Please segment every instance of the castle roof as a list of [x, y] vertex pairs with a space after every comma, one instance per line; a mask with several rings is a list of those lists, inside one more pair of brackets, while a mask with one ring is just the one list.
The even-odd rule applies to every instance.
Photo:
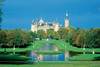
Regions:
[[53, 26], [53, 23], [42, 23], [41, 26], [47, 25], [52, 26]]

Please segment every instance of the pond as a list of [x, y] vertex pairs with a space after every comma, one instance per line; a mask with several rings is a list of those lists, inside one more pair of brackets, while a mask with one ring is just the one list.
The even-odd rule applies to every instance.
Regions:
[[[32, 59], [27, 61], [37, 61], [37, 57], [41, 58], [40, 59], [40, 61], [63, 61], [67, 60], [68, 61], [65, 57], [70, 57], [70, 55], [69, 51], [61, 50], [59, 50], [57, 46], [55, 45], [57, 44], [52, 44], [48, 43], [50, 44], [46, 43], [48, 44], [43, 44], [43, 46], [38, 50], [27, 51], [26, 54], [26, 56], [31, 57], [32, 57]], [[53, 55], [48, 54], [50, 55], [46, 54], [36, 54], [37, 51], [63, 51], [65, 53], [61, 54], [53, 54], [55, 55], [51, 54]]]

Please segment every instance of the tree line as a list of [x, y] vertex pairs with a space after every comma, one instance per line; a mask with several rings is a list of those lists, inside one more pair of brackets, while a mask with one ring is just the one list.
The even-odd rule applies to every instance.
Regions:
[[26, 30], [17, 29], [15, 30], [0, 30], [0, 47], [14, 47], [12, 46], [21, 47], [26, 46], [30, 43], [32, 43], [34, 39], [33, 38], [31, 35], [31, 32], [27, 32]]
[[[74, 46], [84, 48], [82, 47], [93, 48], [100, 48], [100, 28], [96, 28], [94, 29], [92, 28], [89, 30], [77, 28], [76, 30], [73, 26], [68, 26], [70, 27], [64, 27], [60, 28], [56, 33], [53, 29], [48, 29], [47, 32], [46, 32], [42, 30], [38, 30], [37, 33], [37, 37], [41, 39], [45, 38], [49, 38], [50, 37], [52, 39], [60, 40], [59, 39], [66, 41], [64, 42], [69, 42], [70, 44]], [[35, 31], [34, 33], [36, 33]]]
[[38, 30], [37, 32], [33, 32], [31, 31], [27, 32], [26, 30], [17, 29], [13, 30], [0, 30], [0, 47], [13, 47], [15, 45], [17, 47], [21, 47], [26, 46], [30, 43], [31, 43], [37, 39], [35, 38], [39, 38], [40, 40], [49, 38], [52, 39], [58, 40], [62, 40], [69, 43], [74, 46], [77, 47], [85, 48], [83, 47], [92, 48], [100, 48], [100, 28], [96, 28], [94, 29], [92, 28], [89, 30], [77, 28], [76, 30], [73, 26], [68, 26], [70, 27], [64, 27], [60, 28], [56, 33], [53, 29], [49, 29], [45, 32], [44, 30]]

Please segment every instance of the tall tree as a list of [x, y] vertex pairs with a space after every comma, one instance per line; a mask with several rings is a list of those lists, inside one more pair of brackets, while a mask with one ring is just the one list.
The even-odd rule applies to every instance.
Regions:
[[38, 37], [37, 36], [36, 32], [29, 31], [29, 33], [32, 37], [32, 41], [36, 40], [34, 39]]
[[43, 38], [45, 38], [45, 31], [43, 30], [38, 30], [37, 32], [37, 36], [41, 39], [40, 40]]
[[13, 46], [14, 44], [15, 32], [14, 30], [9, 30], [7, 33], [7, 46]]
[[83, 47], [85, 44], [85, 38], [86, 30], [84, 29], [78, 29], [73, 33], [72, 38], [71, 44], [79, 47]]
[[95, 28], [97, 29], [90, 29], [86, 34], [86, 46], [90, 48], [100, 48], [100, 28]]
[[63, 39], [68, 35], [69, 31], [68, 29], [64, 28], [60, 28], [58, 31], [59, 34], [61, 39]]
[[56, 33], [55, 31], [54, 35], [54, 39], [59, 40], [60, 38], [60, 36], [57, 31]]
[[6, 45], [7, 41], [7, 32], [4, 30], [0, 30], [0, 46], [5, 45]]
[[[3, 13], [1, 7], [0, 9], [0, 31], [1, 29], [1, 24], [2, 20], [1, 16]], [[1, 3], [6, 0], [0, 0], [0, 7], [3, 5], [5, 5]]]
[[47, 32], [48, 37], [51, 37], [49, 38], [54, 39], [54, 33], [55, 35], [54, 29], [48, 29]]
[[65, 28], [69, 31], [67, 37], [66, 35], [64, 39], [65, 41], [70, 43], [72, 34], [75, 32], [75, 28], [73, 26], [69, 26]]
[[21, 31], [20, 29], [16, 29], [15, 32], [15, 37], [14, 44], [19, 47], [19, 46], [24, 45], [24, 41], [22, 36]]

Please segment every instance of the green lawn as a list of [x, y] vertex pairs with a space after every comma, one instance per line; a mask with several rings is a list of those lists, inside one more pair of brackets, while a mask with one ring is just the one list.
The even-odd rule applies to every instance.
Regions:
[[[78, 48], [71, 45], [69, 44], [71, 43], [67, 43], [61, 40], [55, 40], [47, 41], [43, 41], [39, 40], [41, 41], [35, 41], [35, 44], [36, 42], [39, 46], [40, 44], [39, 48], [35, 48], [38, 49], [43, 46], [42, 45], [42, 44], [47, 43], [51, 43], [56, 44], [59, 49], [71, 51], [78, 52], [88, 52], [86, 51], [91, 52], [93, 51], [93, 49], [86, 48], [84, 51], [83, 48]], [[95, 52], [100, 52], [100, 48], [95, 48], [97, 49], [94, 49]], [[66, 47], [65, 48], [65, 46], [66, 46]]]
[[[16, 48], [15, 52], [24, 52], [28, 50], [40, 49], [44, 43], [51, 43], [56, 44], [59, 49], [71, 51], [78, 52], [88, 52], [86, 51], [91, 52], [94, 50], [92, 49], [86, 48], [84, 51], [83, 48], [79, 48], [72, 46], [68, 43], [65, 42], [61, 40], [54, 40], [48, 41], [44, 41], [38, 40], [40, 41], [34, 41], [36, 42], [29, 44], [31, 45], [26, 48]], [[7, 52], [13, 52], [13, 48], [7, 48]], [[100, 52], [100, 48], [96, 49], [98, 48], [94, 49], [95, 52]], [[0, 48], [0, 52], [3, 52], [5, 50], [2, 48]], [[33, 47], [34, 45], [34, 49]], [[65, 48], [65, 46], [66, 46], [66, 47]]]
[[33, 64], [0, 64], [0, 67], [100, 67], [100, 61], [73, 61], [69, 62], [63, 61], [59, 62], [61, 61], [57, 62], [53, 61], [54, 62], [49, 62], [45, 61], [47, 62], [33, 62]]
[[83, 61], [81, 60], [90, 61], [95, 60], [93, 61], [98, 60], [100, 60], [100, 54], [79, 54], [78, 56], [68, 57], [67, 59], [81, 61], [79, 60]]

